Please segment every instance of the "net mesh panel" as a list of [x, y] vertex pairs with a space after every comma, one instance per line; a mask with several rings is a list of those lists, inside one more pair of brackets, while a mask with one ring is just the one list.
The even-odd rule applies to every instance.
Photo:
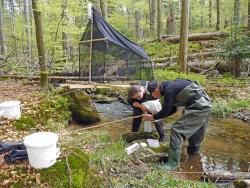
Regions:
[[[91, 75], [91, 80], [93, 81], [100, 82], [118, 80], [152, 80], [153, 78], [152, 62], [145, 60], [134, 52], [124, 48], [117, 45], [111, 41], [107, 40], [103, 40], [99, 41], [92, 41], [92, 52]], [[79, 46], [79, 74], [81, 79], [85, 80], [89, 80], [90, 62], [90, 44], [89, 40], [91, 39], [91, 24], [89, 23], [86, 30], [81, 39], [81, 42]], [[93, 20], [93, 40], [105, 38], [99, 30], [95, 20]]]

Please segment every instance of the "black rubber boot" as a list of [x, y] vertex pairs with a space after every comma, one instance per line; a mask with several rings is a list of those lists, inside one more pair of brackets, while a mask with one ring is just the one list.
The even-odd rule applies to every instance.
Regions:
[[189, 156], [189, 158], [190, 158], [195, 155], [198, 154], [199, 154], [200, 148], [201, 147], [187, 147], [187, 152]]
[[27, 150], [14, 150], [12, 151], [8, 154], [4, 155], [4, 160], [5, 158], [6, 163], [11, 164], [17, 161], [23, 160], [27, 160], [28, 158]]
[[8, 152], [12, 150], [18, 149], [19, 150], [24, 150], [26, 149], [23, 143], [24, 142], [10, 143], [0, 142], [0, 154], [2, 154]]
[[159, 135], [159, 142], [163, 142], [167, 140], [166, 139], [163, 126], [163, 122], [161, 121], [157, 122], [156, 121], [155, 126], [157, 131]]

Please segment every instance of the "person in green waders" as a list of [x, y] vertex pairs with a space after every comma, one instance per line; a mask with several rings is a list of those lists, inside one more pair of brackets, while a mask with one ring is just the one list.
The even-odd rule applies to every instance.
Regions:
[[189, 157], [191, 157], [195, 154], [199, 153], [200, 147], [203, 140], [206, 129], [208, 125], [208, 120], [211, 110], [211, 102], [207, 94], [201, 86], [195, 81], [186, 80], [182, 79], [177, 79], [170, 81], [165, 81], [160, 84], [156, 81], [152, 81], [148, 83], [147, 89], [150, 94], [155, 98], [164, 97], [164, 103], [161, 110], [156, 114], [152, 115], [148, 114], [143, 114], [143, 119], [146, 120], [152, 120], [152, 121], [164, 118], [176, 112], [177, 107], [184, 107], [181, 117], [172, 125], [170, 135], [170, 148], [168, 154], [168, 161], [162, 165], [162, 168], [169, 170], [172, 170], [179, 166], [181, 153], [181, 148], [183, 140], [188, 140], [189, 144], [187, 150]]

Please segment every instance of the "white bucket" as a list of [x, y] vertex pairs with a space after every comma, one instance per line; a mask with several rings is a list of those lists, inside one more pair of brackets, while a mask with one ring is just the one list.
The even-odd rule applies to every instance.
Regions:
[[31, 166], [37, 169], [46, 168], [50, 167], [51, 166], [56, 163], [56, 158], [58, 158], [60, 154], [59, 152], [59, 148], [57, 146], [58, 138], [59, 138], [57, 134], [52, 132], [37, 132], [25, 137], [24, 138], [24, 145], [26, 146], [28, 155], [29, 162]]
[[19, 119], [21, 117], [20, 102], [21, 101], [7, 101], [0, 104], [0, 116], [3, 116], [4, 118], [13, 119]]
[[147, 142], [150, 147], [157, 148], [160, 146], [159, 141], [155, 139], [147, 139]]
[[151, 132], [152, 130], [152, 122], [150, 121], [144, 121], [144, 132]]

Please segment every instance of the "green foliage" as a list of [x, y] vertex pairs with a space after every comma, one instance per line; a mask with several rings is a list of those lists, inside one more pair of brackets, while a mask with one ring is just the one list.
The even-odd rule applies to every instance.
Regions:
[[[145, 45], [144, 46], [145, 51], [150, 55], [152, 59], [165, 57], [169, 57], [178, 56], [179, 50], [179, 44], [175, 44], [162, 40], [161, 42], [157, 42], [149, 43]], [[193, 42], [189, 42], [188, 45], [188, 52], [191, 53], [199, 52], [201, 50], [201, 46], [199, 43]]]
[[121, 139], [119, 139], [119, 140], [115, 142], [111, 145], [102, 149], [99, 150], [92, 154], [90, 158], [91, 163], [93, 163], [99, 166], [105, 166], [108, 159], [111, 160], [117, 160], [121, 161], [127, 158], [127, 156], [125, 152], [124, 151], [125, 148], [124, 147], [125, 144], [123, 140]]
[[21, 118], [14, 122], [14, 124], [13, 124], [16, 129], [19, 130], [27, 130], [33, 128], [37, 127], [36, 126], [36, 124], [33, 118], [27, 115], [22, 115]]
[[246, 30], [239, 27], [233, 27], [232, 30], [230, 37], [225, 38], [219, 45], [219, 47], [222, 51], [217, 53], [217, 56], [221, 57], [228, 60], [231, 60], [237, 57], [237, 58], [241, 58], [250, 57], [250, 50], [249, 43], [250, 45], [250, 40], [249, 36], [246, 35]]
[[234, 99], [227, 102], [223, 101], [219, 101], [217, 100], [213, 102], [212, 113], [213, 115], [217, 117], [224, 118], [228, 117], [231, 113], [237, 111], [239, 109], [243, 108], [249, 110], [250, 110], [250, 99], [248, 99], [234, 100]]
[[223, 74], [222, 77], [217, 78], [216, 81], [219, 83], [228, 84], [226, 83], [235, 84], [244, 84], [245, 82], [249, 82], [249, 78], [242, 78], [244, 77], [240, 78], [236, 78], [234, 77], [230, 74]]
[[187, 79], [197, 81], [202, 84], [205, 84], [206, 80], [205, 76], [193, 73], [185, 74], [186, 73], [176, 72], [171, 70], [165, 69], [166, 70], [161, 70], [155, 69], [157, 70], [154, 70], [155, 79], [158, 80], [162, 81], [165, 80], [173, 80], [179, 78]]
[[21, 118], [18, 120], [14, 122], [14, 127], [15, 126], [17, 130], [27, 130], [40, 126], [45, 127], [43, 128], [48, 127], [52, 130], [56, 130], [63, 126], [67, 125], [69, 120], [71, 119], [71, 114], [69, 110], [69, 103], [68, 99], [62, 96], [56, 94], [59, 94], [55, 91], [51, 93], [46, 93], [38, 94], [38, 95], [40, 99], [40, 103], [35, 105], [31, 104], [31, 109], [23, 112]]
[[167, 188], [177, 187], [186, 188], [191, 188], [189, 187], [196, 188], [213, 188], [217, 187], [213, 184], [209, 183], [201, 183], [188, 180], [183, 180], [177, 179], [172, 177], [168, 171], [164, 171], [157, 168], [152, 169], [154, 170], [148, 171], [148, 173], [141, 179], [137, 179], [133, 177], [128, 178], [130, 179], [125, 179], [113, 180], [113, 184], [117, 185], [114, 187], [123, 187], [128, 184], [128, 183], [134, 187], [145, 187], [146, 184], [147, 186], [148, 187]]
[[[68, 157], [68, 159], [64, 159], [58, 162], [50, 168], [41, 170], [41, 177], [42, 182], [46, 182], [52, 187], [80, 187], [100, 187], [101, 180], [95, 176], [94, 175], [93, 171], [89, 168], [89, 156], [85, 153], [80, 150], [75, 148], [71, 148], [71, 153]], [[71, 176], [72, 180], [72, 182], [70, 182], [70, 177], [68, 176]], [[72, 183], [71, 185], [69, 184]]]

